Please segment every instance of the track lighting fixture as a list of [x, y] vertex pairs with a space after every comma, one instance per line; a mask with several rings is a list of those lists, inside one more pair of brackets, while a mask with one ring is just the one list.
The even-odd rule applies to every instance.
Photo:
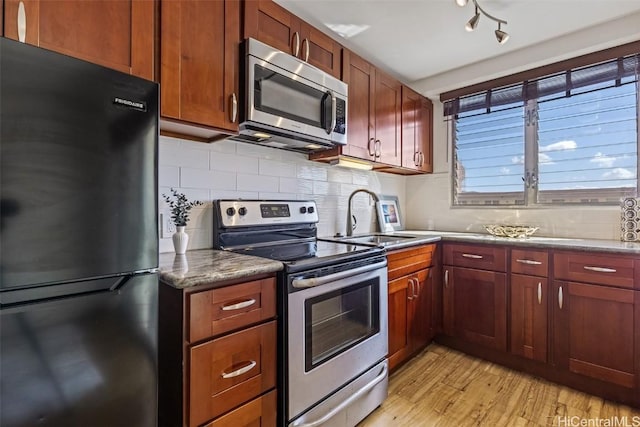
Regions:
[[503, 44], [509, 39], [509, 34], [501, 30], [501, 24], [499, 21], [498, 25], [498, 29], [495, 32], [496, 40], [497, 38], [498, 43]]
[[[481, 8], [481, 7], [476, 0], [471, 0], [475, 6], [475, 13], [473, 17], [465, 24], [465, 29], [468, 31], [473, 31], [477, 27], [480, 17], [480, 13], [493, 21], [498, 23], [498, 28], [495, 32], [496, 40], [497, 38], [498, 43], [503, 44], [509, 39], [509, 34], [501, 29], [502, 24], [507, 24], [507, 21], [497, 18], [491, 15]], [[468, 0], [455, 0], [458, 6], [463, 7], [468, 3]]]
[[470, 32], [474, 30], [477, 26], [480, 18], [480, 14], [477, 7], [476, 6], [476, 11], [474, 16], [466, 23], [465, 28], [466, 30]]

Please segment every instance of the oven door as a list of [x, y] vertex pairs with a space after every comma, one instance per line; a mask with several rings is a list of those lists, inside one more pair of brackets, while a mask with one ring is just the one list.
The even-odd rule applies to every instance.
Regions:
[[366, 371], [386, 357], [388, 346], [387, 307], [387, 276], [386, 259], [380, 262], [342, 271], [325, 276], [311, 278], [303, 274], [289, 279], [291, 291], [288, 296], [287, 331], [288, 343], [288, 419], [292, 420]]
[[[321, 71], [284, 54], [273, 57], [284, 64], [276, 64], [248, 55], [247, 66], [248, 87], [247, 92], [247, 112], [246, 119], [251, 122], [258, 123], [306, 135], [340, 144], [346, 144], [346, 97], [331, 88], [315, 82], [325, 82], [330, 77]], [[309, 79], [301, 74], [301, 68], [305, 69], [306, 73], [315, 79]], [[295, 70], [295, 73], [287, 70]]]

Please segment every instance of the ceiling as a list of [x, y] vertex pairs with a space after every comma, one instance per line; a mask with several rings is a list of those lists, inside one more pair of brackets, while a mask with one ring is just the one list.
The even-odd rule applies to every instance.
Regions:
[[[509, 23], [501, 28], [510, 34], [510, 39], [503, 45], [497, 43], [494, 32], [498, 25], [483, 15], [475, 31], [469, 32], [464, 30], [465, 23], [475, 14], [471, 0], [465, 7], [459, 7], [454, 0], [275, 0], [281, 5], [303, 19], [334, 37], [344, 45], [406, 83], [410, 83], [446, 74], [454, 70], [541, 44], [561, 41], [563, 37], [603, 23], [630, 16], [637, 16], [640, 20], [640, 0], [477, 0], [481, 7], [490, 14]], [[329, 29], [326, 24], [343, 24], [369, 27], [364, 31], [349, 38], [340, 37]], [[605, 33], [598, 36], [605, 42], [613, 37]], [[592, 38], [587, 43], [596, 44]], [[569, 45], [566, 50], [576, 50]]]

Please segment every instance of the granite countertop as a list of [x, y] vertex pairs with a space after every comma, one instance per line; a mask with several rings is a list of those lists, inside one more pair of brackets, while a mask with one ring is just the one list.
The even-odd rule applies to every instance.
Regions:
[[[448, 242], [488, 243], [537, 248], [548, 248], [587, 251], [608, 252], [626, 254], [640, 254], [640, 243], [634, 242], [624, 242], [613, 240], [603, 240], [568, 238], [559, 238], [539, 236], [533, 236], [526, 238], [513, 238], [497, 237], [487, 234], [457, 232], [437, 231], [405, 230], [389, 234], [404, 236], [414, 236], [417, 238], [410, 241], [416, 245], [440, 240]], [[402, 242], [404, 246], [392, 247], [386, 246], [390, 250], [396, 248], [410, 246], [409, 242]]]
[[159, 276], [160, 280], [178, 289], [182, 289], [190, 287], [235, 279], [240, 279], [261, 274], [276, 272], [283, 269], [283, 264], [278, 261], [213, 249], [188, 251], [185, 255], [178, 255], [174, 253], [160, 253], [159, 258]]

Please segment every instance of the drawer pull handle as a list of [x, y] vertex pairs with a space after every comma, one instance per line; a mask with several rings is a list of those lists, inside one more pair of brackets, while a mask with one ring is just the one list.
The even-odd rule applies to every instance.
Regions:
[[233, 371], [229, 373], [222, 373], [222, 378], [226, 379], [235, 377], [243, 374], [249, 371], [254, 368], [257, 364], [257, 362], [252, 360], [251, 360], [249, 364], [237, 370]]
[[235, 304], [223, 306], [222, 309], [224, 311], [230, 311], [237, 310], [248, 307], [256, 303], [256, 299], [248, 299], [250, 300], [243, 301]]
[[539, 306], [542, 302], [542, 291], [541, 282], [539, 282], [538, 285], [537, 291], [537, 295]]
[[592, 266], [583, 266], [584, 269], [596, 272], [607, 273], [613, 273], [618, 272], [616, 271], [618, 270], [609, 268]]
[[24, 2], [20, 1], [18, 7], [17, 22], [18, 40], [23, 43], [26, 41], [26, 33], [27, 29], [26, 18], [26, 13], [25, 6]]
[[479, 255], [464, 253], [463, 252], [462, 257], [474, 259], [483, 259], [483, 256]]
[[541, 265], [542, 263], [543, 262], [533, 260], [525, 259], [517, 259], [516, 262], [529, 265]]
[[558, 292], [558, 304], [560, 309], [564, 308], [563, 307], [563, 291], [562, 286], [560, 286]]

